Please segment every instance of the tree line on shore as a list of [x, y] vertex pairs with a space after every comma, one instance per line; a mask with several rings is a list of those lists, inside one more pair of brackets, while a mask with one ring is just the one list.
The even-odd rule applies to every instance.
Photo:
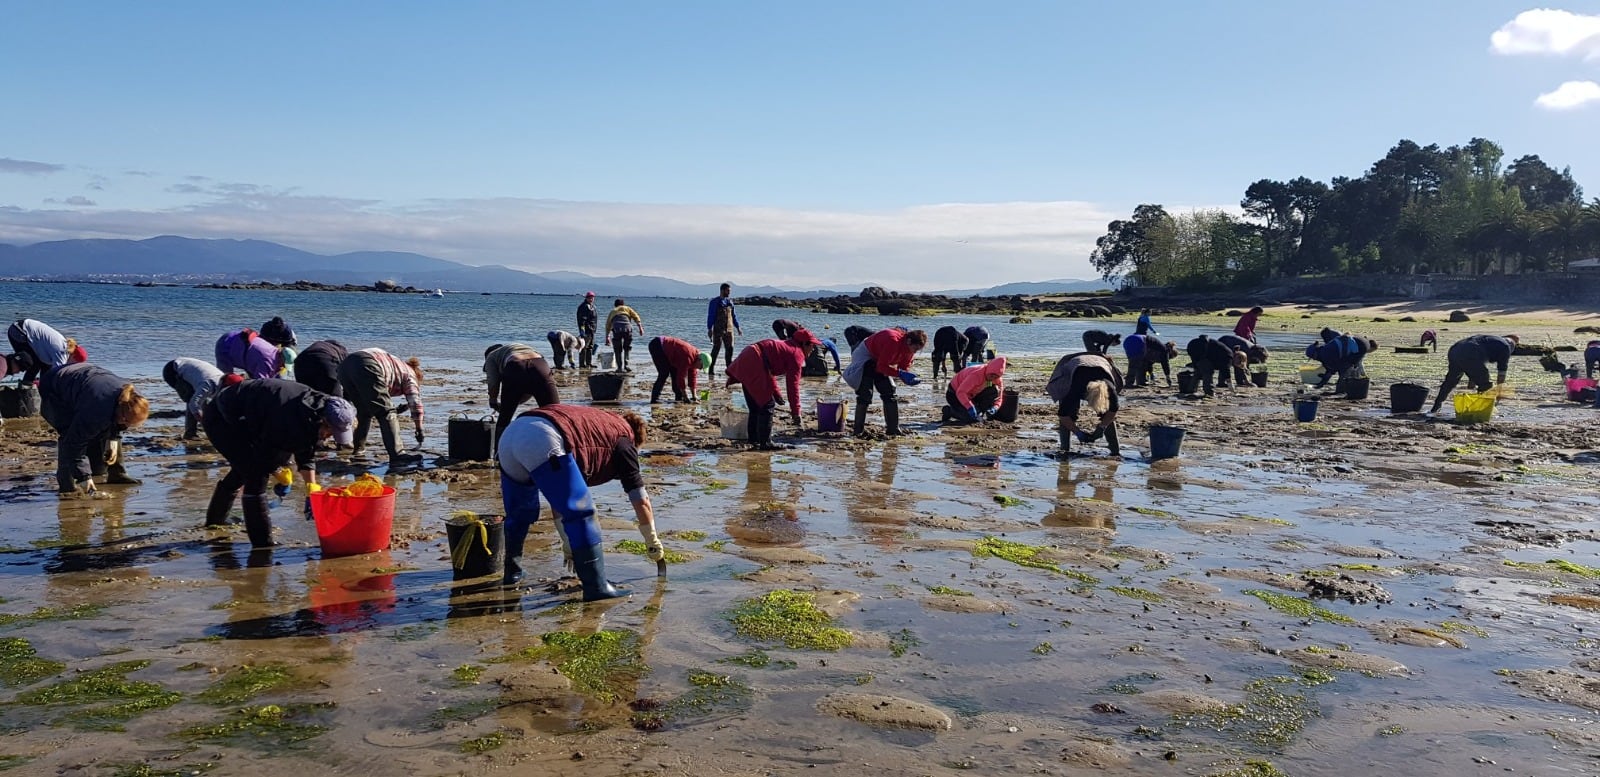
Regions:
[[1303, 176], [1287, 181], [1261, 179], [1249, 185], [1241, 201], [1243, 218], [1218, 209], [1172, 214], [1159, 204], [1140, 204], [1129, 218], [1112, 221], [1091, 255], [1091, 264], [1107, 280], [1122, 279], [1131, 284], [1193, 290], [1248, 287], [1282, 276], [1406, 273], [1501, 274], [1561, 270], [1600, 247], [1600, 197], [1587, 203], [1569, 168], [1558, 171], [1533, 154], [1502, 166], [1503, 150], [1492, 141], [1476, 137], [1464, 145], [1445, 148], [1402, 140], [1358, 178], [1336, 177], [1326, 184]]

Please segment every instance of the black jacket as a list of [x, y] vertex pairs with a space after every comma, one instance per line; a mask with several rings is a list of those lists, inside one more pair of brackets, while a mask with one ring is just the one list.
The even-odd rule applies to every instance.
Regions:
[[[326, 396], [304, 384], [275, 379], [245, 381], [218, 391], [204, 410], [207, 432], [227, 434], [233, 443], [247, 445], [257, 453], [257, 462], [286, 459], [286, 454], [292, 454], [300, 468], [309, 468], [319, 436]], [[230, 447], [224, 442], [212, 440], [219, 448]], [[229, 460], [236, 466], [243, 464]]]
[[45, 419], [60, 435], [58, 446], [58, 484], [63, 489], [69, 489], [91, 476], [85, 456], [89, 446], [104, 436], [121, 431], [115, 421], [116, 401], [123, 387], [130, 382], [99, 366], [87, 362], [62, 366], [45, 373], [40, 384], [41, 412]]
[[337, 374], [339, 365], [348, 355], [346, 348], [335, 340], [321, 340], [313, 343], [298, 355], [293, 366], [293, 372], [295, 380], [325, 394], [342, 397], [342, 390]]

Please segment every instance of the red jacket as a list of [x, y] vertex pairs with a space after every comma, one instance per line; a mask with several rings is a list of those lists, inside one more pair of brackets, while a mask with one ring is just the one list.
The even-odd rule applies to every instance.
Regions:
[[757, 404], [770, 404], [778, 394], [777, 376], [785, 376], [787, 384], [787, 395], [791, 413], [796, 415], [800, 412], [799, 395], [799, 383], [806, 356], [806, 352], [784, 340], [765, 339], [745, 347], [727, 368], [728, 385], [742, 384]]
[[558, 429], [569, 452], [575, 459], [587, 485], [596, 486], [617, 478], [628, 491], [644, 486], [631, 426], [620, 416], [607, 410], [581, 405], [555, 404], [524, 412], [523, 416], [538, 416], [546, 419]]
[[658, 338], [672, 372], [671, 378], [675, 395], [685, 395], [685, 377], [687, 377], [687, 393], [692, 396], [697, 390], [698, 360], [701, 352], [688, 342], [674, 337], [662, 336]]
[[909, 369], [913, 363], [915, 352], [905, 341], [908, 332], [895, 328], [887, 328], [870, 336], [864, 341], [869, 354], [874, 361], [878, 372], [889, 377], [897, 377], [900, 371]]

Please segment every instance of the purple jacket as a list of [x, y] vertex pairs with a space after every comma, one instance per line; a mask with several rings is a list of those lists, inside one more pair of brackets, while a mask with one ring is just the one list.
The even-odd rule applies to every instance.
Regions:
[[275, 346], [258, 336], [253, 330], [243, 329], [227, 333], [218, 340], [215, 347], [216, 366], [226, 375], [241, 369], [249, 379], [269, 379], [275, 377], [277, 370], [278, 350]]

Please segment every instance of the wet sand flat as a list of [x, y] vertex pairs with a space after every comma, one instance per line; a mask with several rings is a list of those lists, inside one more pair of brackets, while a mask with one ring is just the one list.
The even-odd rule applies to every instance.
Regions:
[[[519, 592], [452, 580], [443, 522], [452, 510], [499, 511], [498, 481], [490, 465], [444, 461], [442, 433], [422, 472], [385, 474], [399, 492], [393, 548], [376, 554], [324, 560], [296, 497], [273, 509], [281, 549], [252, 555], [242, 533], [197, 528], [220, 464], [207, 446], [179, 441], [180, 420], [166, 416], [127, 436], [131, 471], [146, 484], [68, 500], [53, 494], [53, 436], [36, 421], [8, 422], [0, 434], [0, 667], [0, 766], [22, 774], [279, 774], [291, 768], [358, 775], [543, 774], [1054, 774], [1339, 775], [1402, 767], [1412, 775], [1593, 773], [1600, 697], [1600, 646], [1594, 635], [1600, 588], [1595, 410], [1563, 401], [1558, 382], [1528, 357], [1513, 360], [1516, 393], [1482, 426], [1386, 411], [1390, 376], [1417, 377], [1435, 390], [1444, 353], [1374, 358], [1369, 400], [1324, 399], [1315, 423], [1293, 421], [1294, 358], [1272, 362], [1273, 383], [1198, 401], [1155, 388], [1129, 389], [1121, 416], [1123, 456], [1055, 457], [1054, 409], [1042, 395], [1052, 360], [1022, 359], [1007, 381], [1025, 396], [1019, 425], [940, 430], [943, 383], [902, 391], [910, 437], [857, 440], [778, 425], [779, 453], [754, 453], [721, 438], [714, 408], [647, 404], [650, 375], [634, 375], [621, 405], [651, 414], [646, 469], [667, 547], [684, 555], [660, 582], [648, 560], [613, 548], [637, 536], [618, 486], [597, 488], [611, 578], [636, 590], [626, 601], [578, 604], [548, 521], [537, 524], [527, 550], [532, 582]], [[440, 371], [426, 388], [431, 414], [479, 408], [479, 375]], [[1187, 429], [1180, 459], [1147, 462], [1148, 426], [1159, 423]], [[321, 469], [337, 483], [378, 464], [326, 458]], [[806, 381], [807, 402], [850, 393], [832, 378]], [[160, 410], [177, 408], [168, 391], [147, 385]], [[580, 376], [565, 374], [565, 395], [583, 398]], [[1284, 318], [1300, 331], [1322, 322]]]

